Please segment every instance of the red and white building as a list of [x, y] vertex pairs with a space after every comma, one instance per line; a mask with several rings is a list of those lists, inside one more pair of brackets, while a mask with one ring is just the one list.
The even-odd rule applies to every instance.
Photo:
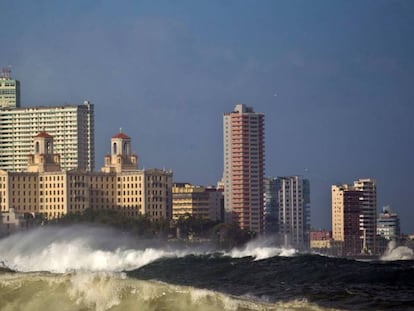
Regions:
[[256, 113], [253, 109], [242, 104], [237, 104], [233, 112], [225, 113], [223, 119], [224, 145], [224, 170], [223, 174], [225, 217], [227, 222], [232, 222], [238, 224], [240, 228], [256, 232], [257, 233], [263, 233], [264, 225], [264, 201], [263, 197], [264, 189], [264, 155], [265, 151], [264, 144], [264, 113]]

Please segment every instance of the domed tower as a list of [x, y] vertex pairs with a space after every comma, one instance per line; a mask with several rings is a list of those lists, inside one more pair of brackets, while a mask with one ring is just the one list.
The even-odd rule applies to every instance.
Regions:
[[138, 160], [137, 155], [131, 153], [131, 138], [124, 133], [120, 132], [113, 136], [111, 140], [111, 154], [105, 156], [105, 166], [100, 170], [106, 172], [116, 172], [136, 170], [138, 169]]
[[60, 155], [54, 154], [53, 149], [53, 137], [46, 132], [42, 131], [37, 135], [33, 137], [34, 145], [34, 154], [30, 154], [28, 157], [28, 165], [27, 172], [48, 172], [61, 171], [60, 160]]

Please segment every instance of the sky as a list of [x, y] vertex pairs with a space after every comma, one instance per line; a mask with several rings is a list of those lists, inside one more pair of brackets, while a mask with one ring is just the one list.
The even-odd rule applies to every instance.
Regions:
[[103, 156], [109, 152], [110, 138], [120, 130], [131, 136], [133, 150], [138, 154], [140, 169], [153, 167], [173, 169], [174, 181], [213, 186], [222, 177], [223, 159], [223, 113], [232, 111], [237, 103], [243, 103], [265, 114], [266, 176], [302, 175], [310, 180], [312, 227], [331, 229], [331, 184], [351, 183], [358, 178], [374, 178], [377, 183], [378, 209], [387, 204], [400, 216], [403, 233], [414, 233], [414, 207], [412, 186], [414, 151], [414, 1], [384, 0], [286, 0], [232, 0], [106, 1], [62, 0], [12, 1], [0, 0], [0, 67], [11, 65], [12, 77], [21, 81], [22, 106], [77, 104], [89, 99], [95, 106], [95, 137], [97, 170], [103, 165]]

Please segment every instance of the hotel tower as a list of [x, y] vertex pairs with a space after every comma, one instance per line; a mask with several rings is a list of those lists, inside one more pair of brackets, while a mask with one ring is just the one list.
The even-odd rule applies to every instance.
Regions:
[[260, 234], [263, 233], [264, 227], [264, 199], [263, 199], [264, 187], [264, 114], [254, 112], [253, 108], [238, 103], [233, 112], [225, 113], [223, 118], [224, 150], [224, 170], [223, 174], [225, 209], [225, 214], [226, 222], [235, 223], [242, 229], [253, 231]]

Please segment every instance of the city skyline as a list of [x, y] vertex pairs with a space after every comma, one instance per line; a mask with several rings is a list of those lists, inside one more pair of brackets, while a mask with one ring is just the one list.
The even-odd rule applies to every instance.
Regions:
[[0, 52], [1, 66], [12, 65], [12, 77], [21, 81], [21, 102], [24, 107], [43, 105], [52, 106], [89, 100], [95, 105], [96, 147], [97, 168], [110, 149], [105, 139], [121, 127], [136, 139], [134, 146], [142, 167], [163, 167], [174, 170], [174, 180], [207, 185], [216, 183], [222, 176], [222, 114], [238, 103], [246, 104], [265, 114], [266, 176], [302, 175], [310, 181], [312, 218], [311, 223], [314, 227], [330, 228], [331, 209], [330, 186], [361, 178], [373, 178], [377, 181], [378, 209], [387, 204], [401, 217], [402, 233], [414, 232], [412, 201], [409, 187], [414, 171], [410, 161], [414, 152], [412, 115], [414, 94], [412, 88], [414, 63], [411, 58], [414, 48], [411, 38], [413, 4], [407, 1], [387, 1], [347, 2], [265, 1], [258, 3], [226, 1], [194, 4], [188, 1], [174, 3], [124, 2], [120, 5], [98, 2], [86, 4], [80, 1], [65, 3], [44, 1], [40, 3], [9, 3], [4, 7], [7, 14], [0, 22], [0, 35], [6, 43]]

